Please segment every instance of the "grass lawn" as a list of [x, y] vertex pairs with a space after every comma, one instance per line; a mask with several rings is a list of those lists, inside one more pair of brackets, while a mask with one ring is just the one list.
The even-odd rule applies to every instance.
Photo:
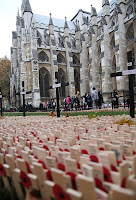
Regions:
[[[75, 111], [71, 112], [62, 112], [61, 113], [62, 116], [66, 116], [67, 113], [68, 113], [69, 116], [74, 116], [83, 115], [87, 115], [91, 113], [97, 115], [101, 116], [102, 115], [121, 115], [126, 114], [124, 115], [129, 115], [129, 111], [115, 111], [117, 110], [113, 111], [101, 111], [103, 110], [99, 111], [98, 109], [98, 112], [88, 111], [87, 112], [83, 111], [84, 112], [80, 111], [74, 112]], [[44, 115], [49, 115], [49, 113], [47, 112], [26, 112], [26, 116], [33, 116], [42, 115], [46, 116]], [[3, 116], [23, 116], [23, 113], [21, 112], [7, 112], [3, 113]], [[136, 110], [135, 113], [136, 115]]]

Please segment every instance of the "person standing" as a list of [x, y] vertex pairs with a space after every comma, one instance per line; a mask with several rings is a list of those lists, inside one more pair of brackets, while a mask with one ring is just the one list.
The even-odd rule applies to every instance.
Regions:
[[91, 96], [92, 95], [93, 104], [93, 108], [96, 108], [97, 110], [98, 106], [98, 92], [95, 88], [94, 86], [93, 88]]
[[87, 108], [88, 109], [92, 109], [93, 107], [92, 103], [92, 99], [91, 95], [87, 92], [86, 94]]
[[98, 105], [99, 109], [101, 109], [103, 101], [103, 96], [101, 90], [99, 90], [98, 93]]

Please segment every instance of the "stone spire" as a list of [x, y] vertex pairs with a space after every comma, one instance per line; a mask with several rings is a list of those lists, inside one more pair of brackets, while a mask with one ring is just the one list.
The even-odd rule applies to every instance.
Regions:
[[97, 16], [97, 13], [95, 8], [94, 6], [93, 8], [91, 4], [91, 17], [93, 16]]
[[31, 5], [30, 4], [29, 0], [26, 0], [24, 4], [24, 13], [27, 12], [31, 12], [32, 13]]
[[19, 9], [18, 7], [17, 17], [20, 17]]
[[19, 8], [18, 10], [16, 20], [16, 25], [20, 25], [20, 19]]
[[102, 7], [106, 5], [110, 5], [109, 2], [109, 0], [102, 0]]
[[65, 21], [64, 28], [70, 28], [68, 26], [67, 19], [65, 16]]
[[49, 25], [53, 25], [53, 23], [51, 14], [50, 12], [50, 16]]

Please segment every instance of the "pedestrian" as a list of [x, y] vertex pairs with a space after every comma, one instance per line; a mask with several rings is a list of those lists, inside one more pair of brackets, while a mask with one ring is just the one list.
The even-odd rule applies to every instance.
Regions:
[[98, 92], [98, 105], [99, 109], [101, 109], [103, 101], [103, 97], [102, 92], [100, 89]]
[[93, 108], [96, 108], [97, 110], [98, 106], [98, 92], [95, 87], [93, 87], [92, 94], [91, 94], [93, 102]]
[[91, 95], [87, 92], [86, 95], [87, 107], [88, 109], [92, 109], [93, 107], [92, 101], [93, 103]]

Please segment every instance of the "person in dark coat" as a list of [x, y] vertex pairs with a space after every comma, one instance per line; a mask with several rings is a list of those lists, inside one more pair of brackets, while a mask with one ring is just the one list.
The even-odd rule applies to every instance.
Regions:
[[98, 106], [100, 110], [103, 102], [103, 96], [101, 90], [99, 90], [98, 93]]

